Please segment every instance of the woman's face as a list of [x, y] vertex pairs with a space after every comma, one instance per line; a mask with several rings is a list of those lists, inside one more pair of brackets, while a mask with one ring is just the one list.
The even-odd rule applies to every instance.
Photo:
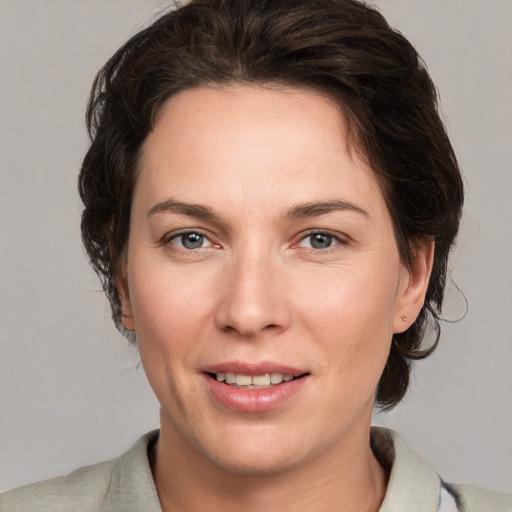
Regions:
[[162, 435], [179, 441], [180, 450], [235, 473], [272, 474], [330, 454], [334, 459], [358, 440], [367, 438], [376, 388], [388, 355], [392, 334], [407, 329], [421, 307], [428, 274], [428, 255], [420, 255], [411, 272], [403, 267], [399, 258], [390, 217], [374, 174], [352, 155], [345, 145], [344, 127], [338, 108], [327, 99], [306, 91], [235, 86], [221, 89], [198, 88], [177, 94], [166, 103], [143, 147], [138, 180], [134, 193], [125, 274], [121, 279], [124, 310], [134, 316], [123, 320], [128, 328], [135, 328], [143, 366], [162, 407]]

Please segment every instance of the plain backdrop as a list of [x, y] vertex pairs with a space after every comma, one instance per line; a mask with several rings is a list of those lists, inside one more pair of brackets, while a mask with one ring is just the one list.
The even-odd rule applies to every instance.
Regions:
[[[96, 71], [124, 40], [169, 5], [158, 0], [0, 0], [0, 490], [64, 473], [83, 465], [119, 455], [143, 433], [158, 426], [158, 407], [138, 362], [137, 352], [113, 328], [101, 289], [82, 252], [79, 230], [80, 204], [76, 190], [77, 173], [87, 145], [83, 119], [87, 94]], [[512, 172], [511, 30], [512, 2], [507, 0], [375, 0], [390, 22], [412, 40], [426, 61], [440, 91], [444, 116], [466, 178], [467, 198], [461, 235], [452, 262], [452, 276], [470, 303], [466, 317], [458, 323], [444, 325], [440, 346], [431, 358], [418, 364], [411, 389], [403, 403], [388, 415], [375, 414], [375, 422], [399, 430], [412, 447], [432, 463], [446, 480], [471, 482], [502, 492], [512, 492]], [[464, 314], [464, 300], [454, 285], [449, 285], [446, 316], [452, 320]]]

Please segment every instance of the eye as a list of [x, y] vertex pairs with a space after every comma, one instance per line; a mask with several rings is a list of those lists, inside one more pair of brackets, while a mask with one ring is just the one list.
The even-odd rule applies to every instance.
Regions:
[[342, 241], [336, 236], [327, 232], [315, 232], [309, 234], [301, 239], [298, 245], [302, 247], [310, 248], [318, 250], [328, 249], [339, 244]]
[[202, 248], [207, 247], [212, 247], [214, 244], [203, 234], [199, 232], [195, 231], [188, 231], [179, 233], [169, 238], [168, 242], [181, 249], [189, 250], [193, 250]]

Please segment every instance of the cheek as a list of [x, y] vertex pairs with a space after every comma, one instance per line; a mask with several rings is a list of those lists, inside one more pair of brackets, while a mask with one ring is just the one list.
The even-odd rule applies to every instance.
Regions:
[[160, 268], [154, 267], [149, 271], [139, 271], [147, 266], [141, 265], [129, 274], [131, 302], [138, 329], [150, 329], [170, 333], [193, 330], [206, 311], [211, 297], [211, 288], [208, 284], [208, 280], [203, 278], [198, 272], [191, 272], [186, 269], [177, 272], [164, 265]]
[[200, 345], [198, 341], [207, 331], [207, 325], [211, 318], [213, 291], [209, 280], [199, 272], [185, 269], [178, 272], [170, 269], [168, 265], [157, 266], [153, 265], [151, 269], [133, 259], [132, 266], [129, 270], [130, 296], [139, 349], [144, 366], [150, 380], [163, 379], [164, 375], [176, 375], [179, 368], [190, 367]]
[[364, 266], [333, 273], [327, 278], [320, 279], [311, 274], [300, 282], [302, 304], [298, 309], [302, 311], [302, 321], [305, 330], [311, 332], [317, 340], [316, 348], [321, 351], [326, 367], [331, 371], [333, 378], [338, 378], [339, 374], [343, 374], [343, 380], [351, 380], [351, 386], [357, 387], [361, 385], [369, 387], [377, 383], [387, 359], [393, 332], [394, 309], [397, 293], [397, 274], [379, 268], [371, 272], [365, 272]]
[[392, 333], [392, 328], [398, 289], [399, 273], [378, 267], [360, 265], [350, 268], [334, 269], [330, 272], [321, 274], [313, 272], [305, 273], [300, 278], [295, 279], [296, 287], [295, 295], [300, 298], [301, 304], [298, 309], [303, 311], [311, 322], [318, 324], [318, 328], [327, 330], [340, 329], [344, 336], [359, 337], [361, 333], [370, 331]]
[[149, 382], [160, 402], [169, 410], [182, 410], [181, 397], [184, 392], [184, 377], [194, 370], [198, 352], [201, 346], [200, 339], [205, 336], [212, 307], [210, 303], [212, 293], [202, 277], [188, 272], [170, 272], [168, 266], [157, 267], [153, 265], [150, 271], [146, 265], [136, 265], [137, 261], [133, 257], [132, 266], [129, 270], [130, 296], [140, 357]]

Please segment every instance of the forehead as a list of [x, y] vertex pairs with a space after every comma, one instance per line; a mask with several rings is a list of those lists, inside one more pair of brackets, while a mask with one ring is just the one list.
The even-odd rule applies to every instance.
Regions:
[[338, 105], [331, 100], [317, 93], [305, 90], [247, 86], [242, 85], [220, 88], [200, 87], [184, 91], [170, 98], [158, 114], [154, 128], [144, 143], [140, 163], [140, 173], [136, 193], [150, 202], [177, 196], [182, 200], [209, 204], [242, 201], [246, 204], [271, 204], [329, 199], [339, 199], [339, 195], [350, 195], [352, 200], [358, 196], [380, 196], [380, 189], [373, 172], [348, 149], [345, 124]]
[[[339, 109], [333, 101], [326, 97], [310, 90], [266, 86], [235, 85], [223, 87], [199, 87], [183, 91], [173, 96], [166, 102], [157, 115], [154, 128], [147, 138], [143, 150], [143, 158], [155, 156], [148, 153], [148, 147], [155, 148], [163, 143], [172, 145], [174, 149], [183, 152], [197, 149], [196, 144], [201, 142], [204, 149], [229, 150], [235, 155], [236, 148], [245, 145], [245, 153], [250, 148], [252, 140], [265, 144], [265, 149], [271, 150], [283, 142], [286, 136], [288, 144], [294, 139], [298, 147], [305, 148], [307, 137], [310, 146], [315, 145], [317, 138], [324, 138], [329, 133], [328, 142], [334, 150], [340, 150], [346, 141], [345, 126]], [[262, 154], [261, 147], [257, 154]]]

